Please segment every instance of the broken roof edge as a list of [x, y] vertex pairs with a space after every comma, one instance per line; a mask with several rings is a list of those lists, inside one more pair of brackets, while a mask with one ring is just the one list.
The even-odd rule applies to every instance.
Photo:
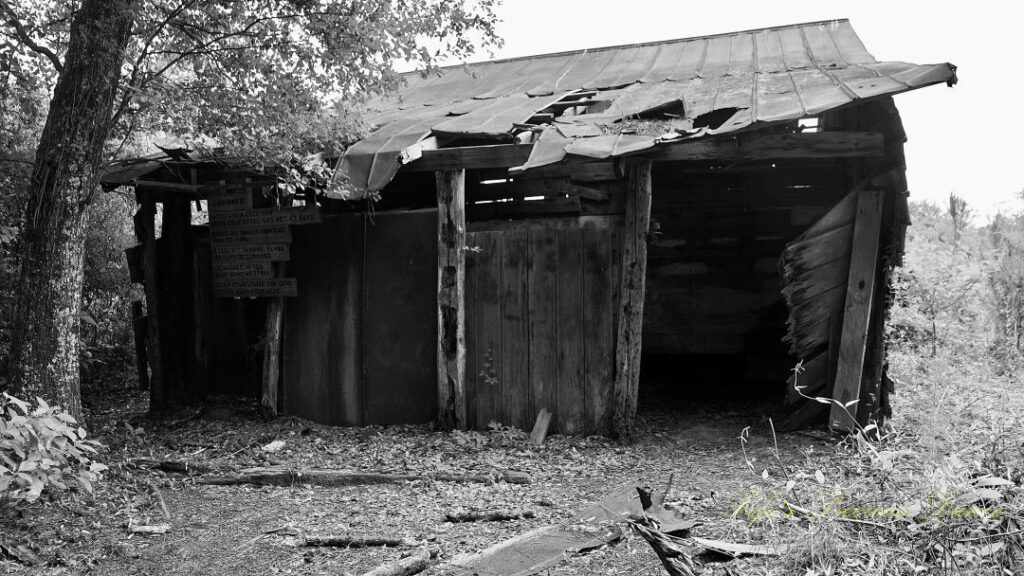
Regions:
[[[433, 69], [439, 71], [457, 70], [466, 66], [471, 66], [525, 61], [599, 52], [622, 49], [648, 47], [683, 42], [702, 40], [792, 28], [839, 23], [850, 23], [849, 18], [837, 18], [816, 21], [763, 27], [727, 32], [634, 43], [629, 43], [547, 53], [534, 54], [496, 59], [482, 60], [439, 66]], [[421, 69], [398, 73], [401, 76], [422, 75], [430, 71]]]

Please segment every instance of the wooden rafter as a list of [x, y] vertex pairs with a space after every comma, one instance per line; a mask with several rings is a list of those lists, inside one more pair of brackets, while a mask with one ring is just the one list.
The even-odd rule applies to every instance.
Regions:
[[[754, 134], [725, 138], [707, 138], [664, 145], [638, 155], [656, 161], [706, 161], [710, 160], [745, 161], [784, 159], [871, 157], [882, 156], [885, 152], [883, 134], [872, 132], [821, 132], [798, 134]], [[533, 144], [506, 144], [498, 145], [459, 147], [423, 150], [421, 158], [402, 167], [406, 171], [428, 171], [466, 169], [505, 168], [522, 165], [529, 159]]]

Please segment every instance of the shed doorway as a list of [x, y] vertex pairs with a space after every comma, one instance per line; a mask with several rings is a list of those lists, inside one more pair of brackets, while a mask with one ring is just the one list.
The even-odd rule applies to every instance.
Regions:
[[834, 160], [824, 160], [816, 163], [769, 161], [732, 165], [709, 163], [661, 163], [654, 166], [652, 181], [651, 235], [648, 247], [638, 414], [642, 418], [657, 411], [692, 412], [701, 408], [768, 415], [778, 411], [785, 401], [785, 384], [797, 360], [789, 352], [786, 338], [788, 311], [778, 264], [785, 247], [822, 217], [842, 198], [843, 184]]

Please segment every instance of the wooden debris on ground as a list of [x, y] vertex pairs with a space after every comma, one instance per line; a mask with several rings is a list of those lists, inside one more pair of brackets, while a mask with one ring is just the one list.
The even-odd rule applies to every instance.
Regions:
[[668, 573], [672, 576], [695, 576], [696, 565], [691, 555], [681, 546], [682, 540], [673, 537], [657, 529], [652, 521], [646, 518], [638, 520], [629, 520], [630, 525], [654, 550]]
[[130, 534], [140, 534], [153, 535], [164, 534], [170, 531], [173, 527], [169, 524], [143, 525], [137, 525], [129, 524], [127, 529]]
[[24, 545], [11, 545], [0, 542], [0, 560], [8, 559], [26, 566], [36, 566], [42, 564], [42, 561], [31, 549]]
[[656, 521], [659, 529], [664, 533], [680, 535], [695, 527], [699, 522], [685, 518], [677, 511], [670, 508], [665, 505], [667, 497], [672, 488], [675, 474], [671, 473], [663, 492], [654, 492], [649, 489], [637, 488], [638, 494], [646, 516]]
[[635, 489], [631, 487], [624, 487], [610, 494], [597, 503], [579, 512], [571, 519], [561, 524], [543, 526], [494, 545], [475, 554], [458, 557], [450, 563], [458, 576], [470, 576], [476, 574], [486, 574], [490, 576], [507, 576], [539, 573], [560, 563], [569, 555], [582, 554], [616, 543], [622, 539], [622, 531], [607, 523], [620, 521], [624, 516], [642, 513]]
[[238, 485], [243, 484], [289, 486], [300, 484], [326, 486], [346, 486], [388, 484], [420, 480], [429, 480], [460, 483], [477, 483], [492, 484], [496, 482], [502, 482], [518, 484], [528, 484], [532, 481], [527, 474], [516, 472], [503, 472], [492, 475], [469, 475], [436, 473], [416, 475], [412, 474], [388, 474], [315, 469], [263, 468], [245, 469], [236, 474], [208, 477], [197, 480], [198, 484], [213, 485]]
[[363, 576], [411, 576], [423, 571], [429, 566], [432, 559], [436, 557], [437, 553], [437, 549], [423, 548], [414, 554], [393, 562], [384, 564], [370, 571], [363, 574]]
[[444, 521], [454, 523], [461, 523], [483, 521], [505, 521], [521, 519], [531, 519], [536, 518], [536, 513], [531, 510], [496, 510], [492, 511], [472, 511], [453, 513], [447, 513]]
[[145, 458], [132, 458], [127, 461], [130, 466], [140, 468], [152, 470], [158, 470], [169, 473], [186, 475], [195, 474], [204, 474], [212, 470], [207, 466], [199, 465], [184, 461], [160, 460]]
[[789, 551], [789, 545], [757, 545], [737, 543], [733, 543], [696, 537], [692, 537], [693, 541], [708, 550], [729, 556], [736, 557], [751, 555], [781, 555]]
[[552, 413], [547, 408], [542, 408], [539, 412], [535, 424], [529, 437], [529, 442], [534, 445], [539, 446], [543, 444], [546, 438], [552, 417]]
[[149, 481], [149, 488], [165, 520], [170, 521], [171, 517], [162, 494], [155, 484]]
[[406, 548], [422, 546], [423, 542], [407, 538], [376, 536], [327, 535], [323, 536], [306, 536], [303, 545], [313, 547], [330, 547], [353, 548], [382, 547], [397, 548]]

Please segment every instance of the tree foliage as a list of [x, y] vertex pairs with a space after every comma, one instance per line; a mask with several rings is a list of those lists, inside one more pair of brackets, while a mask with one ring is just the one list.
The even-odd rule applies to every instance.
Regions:
[[890, 328], [897, 338], [934, 356], [943, 351], [970, 352], [977, 357], [987, 357], [1003, 370], [1014, 370], [1024, 359], [1024, 214], [997, 214], [986, 225], [977, 225], [971, 218], [972, 210], [965, 200], [951, 195], [948, 207], [944, 209], [929, 203], [910, 203], [912, 224], [909, 229], [905, 267], [897, 272], [895, 285], [898, 297]]
[[[248, 0], [145, 0], [134, 3], [135, 18], [113, 116], [111, 153], [122, 153], [124, 144], [177, 136], [197, 145], [217, 144], [234, 152], [270, 160], [284, 159], [296, 151], [320, 151], [346, 143], [358, 129], [358, 121], [348, 112], [369, 95], [386, 92], [398, 86], [397, 64], [430, 70], [440, 57], [463, 58], [496, 44], [494, 0]], [[66, 49], [70, 17], [77, 3], [33, 0], [0, 0], [0, 9], [9, 21], [5, 33], [35, 77], [53, 79]]]
[[[392, 90], [400, 80], [394, 69], [398, 62], [430, 71], [439, 57], [461, 58], [496, 43], [494, 0], [0, 0], [0, 103], [5, 120], [0, 143], [13, 152], [3, 165], [20, 164], [23, 169], [9, 178], [19, 190], [26, 190], [27, 217], [20, 224], [20, 267], [9, 369], [12, 387], [62, 398], [77, 415], [78, 395], [75, 329], [80, 309], [87, 205], [93, 200], [102, 160], [137, 154], [151, 142], [179, 138], [196, 147], [221, 147], [257, 162], [280, 162], [308, 152], [336, 152], [360, 132], [358, 118], [349, 112], [368, 96]], [[10, 226], [0, 229], [0, 243], [13, 234]], [[6, 116], [17, 115], [8, 128]]]

